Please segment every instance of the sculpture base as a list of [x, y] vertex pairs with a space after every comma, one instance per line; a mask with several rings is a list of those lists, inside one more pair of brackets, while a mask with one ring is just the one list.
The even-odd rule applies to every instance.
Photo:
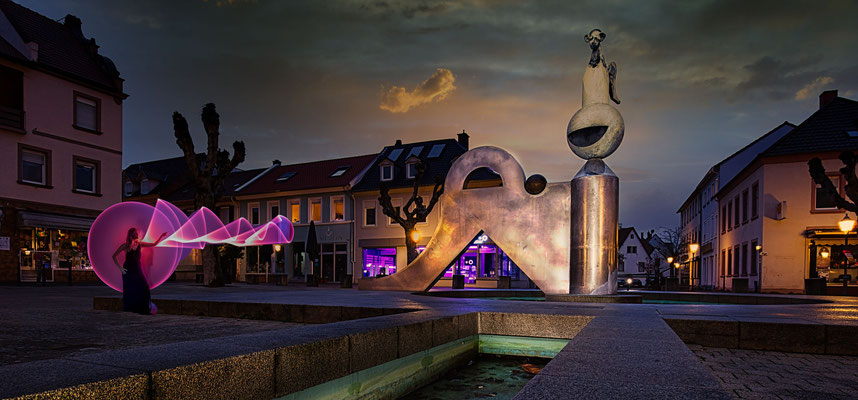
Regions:
[[571, 182], [571, 204], [570, 287], [569, 293], [575, 295], [612, 295], [617, 293], [618, 199], [619, 179], [601, 159], [592, 159], [587, 161]]

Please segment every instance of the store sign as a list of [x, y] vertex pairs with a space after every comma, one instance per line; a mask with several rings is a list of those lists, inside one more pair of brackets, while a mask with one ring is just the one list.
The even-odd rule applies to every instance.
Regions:
[[0, 250], [4, 250], [6, 251], [10, 250], [10, 237], [0, 237]]

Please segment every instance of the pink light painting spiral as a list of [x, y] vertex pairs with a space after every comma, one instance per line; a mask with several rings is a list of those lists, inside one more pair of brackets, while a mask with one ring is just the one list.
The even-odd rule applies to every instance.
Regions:
[[[277, 216], [268, 223], [255, 227], [243, 218], [224, 225], [212, 211], [204, 207], [196, 211], [189, 217], [174, 205], [159, 198], [155, 206], [137, 202], [125, 202], [116, 204], [108, 208], [97, 217], [90, 230], [88, 240], [88, 256], [98, 277], [107, 285], [117, 291], [122, 291], [122, 274], [112, 260], [112, 255], [124, 241], [128, 230], [132, 227], [137, 229], [143, 242], [154, 243], [162, 233], [168, 234], [157, 246], [143, 248], [141, 263], [150, 288], [156, 288], [170, 277], [180, 261], [194, 249], [201, 249], [207, 244], [229, 244], [237, 246], [254, 246], [291, 243], [294, 237], [294, 228], [289, 220], [282, 216]], [[124, 263], [125, 252], [116, 257], [120, 264]]]

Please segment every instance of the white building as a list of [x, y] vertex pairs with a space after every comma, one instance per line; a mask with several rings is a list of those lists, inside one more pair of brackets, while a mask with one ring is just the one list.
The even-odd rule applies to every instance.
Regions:
[[635, 284], [645, 285], [647, 278], [653, 276], [653, 270], [656, 261], [660, 263], [663, 258], [650, 244], [646, 237], [641, 237], [633, 227], [620, 228], [618, 234], [619, 253], [618, 268], [618, 280], [625, 281], [630, 278], [637, 281]]

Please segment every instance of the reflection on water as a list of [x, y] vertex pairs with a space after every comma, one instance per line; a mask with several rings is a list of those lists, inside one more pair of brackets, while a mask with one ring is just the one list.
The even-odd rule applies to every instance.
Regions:
[[530, 372], [536, 372], [547, 364], [548, 359], [536, 358], [512, 357], [483, 354], [467, 365], [451, 370], [440, 379], [401, 398], [412, 400], [440, 400], [485, 398], [500, 399], [512, 399], [527, 383], [535, 375]]

